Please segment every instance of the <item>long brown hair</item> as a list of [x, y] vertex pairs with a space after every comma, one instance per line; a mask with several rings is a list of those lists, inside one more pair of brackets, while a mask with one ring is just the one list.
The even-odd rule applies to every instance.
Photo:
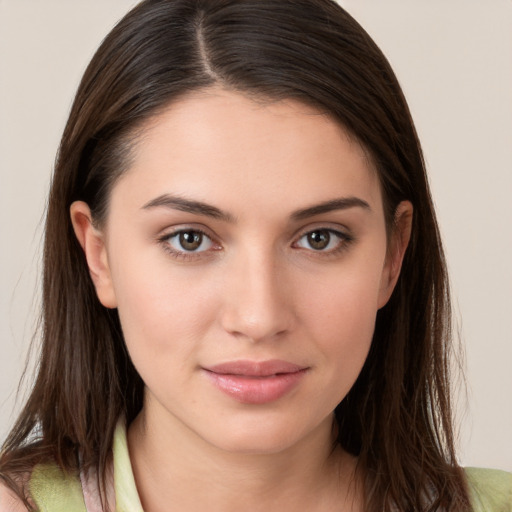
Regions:
[[398, 81], [381, 51], [357, 22], [332, 0], [145, 0], [124, 17], [103, 42], [87, 68], [78, 91], [61, 141], [48, 205], [44, 251], [42, 345], [37, 378], [30, 397], [4, 445], [0, 460], [0, 477], [22, 496], [16, 477], [43, 461], [53, 461], [70, 473], [92, 466], [99, 468], [99, 481], [103, 482], [111, 452], [114, 429], [120, 415], [131, 421], [142, 407], [144, 385], [126, 351], [117, 312], [103, 307], [96, 296], [83, 254], [71, 227], [69, 208], [74, 199], [88, 202], [95, 222], [101, 224], [108, 212], [109, 191], [129, 164], [130, 152], [141, 125], [183, 94], [216, 84], [264, 100], [293, 98], [316, 107], [337, 119], [367, 150], [379, 173], [388, 228], [392, 230], [395, 208], [401, 200], [410, 200], [414, 207], [412, 235], [396, 289], [389, 303], [379, 311], [373, 341], [367, 361], [353, 388], [335, 411], [339, 444], [357, 457], [365, 473], [366, 511], [419, 510], [470, 511], [464, 476], [455, 458], [449, 386], [450, 302], [445, 263], [419, 141]]

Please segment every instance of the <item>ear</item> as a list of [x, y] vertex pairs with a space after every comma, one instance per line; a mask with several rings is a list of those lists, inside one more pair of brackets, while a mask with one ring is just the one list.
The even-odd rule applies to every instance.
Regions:
[[381, 278], [381, 284], [378, 307], [381, 308], [387, 303], [395, 287], [400, 273], [403, 260], [411, 235], [413, 212], [413, 205], [408, 201], [402, 201], [397, 207], [395, 211], [394, 223], [390, 235], [389, 244], [386, 259]]
[[90, 275], [94, 284], [98, 298], [103, 305], [108, 308], [117, 308], [117, 302], [114, 291], [108, 260], [107, 252], [103, 233], [94, 226], [89, 206], [84, 201], [74, 201], [70, 208], [70, 215], [75, 234], [85, 254], [89, 270]]

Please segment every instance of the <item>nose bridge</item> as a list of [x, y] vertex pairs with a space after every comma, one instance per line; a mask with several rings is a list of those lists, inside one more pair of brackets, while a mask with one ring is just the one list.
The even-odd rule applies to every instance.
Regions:
[[223, 325], [224, 329], [233, 334], [255, 341], [271, 338], [290, 329], [293, 316], [292, 305], [288, 297], [283, 270], [274, 251], [267, 247], [267, 249], [245, 250], [235, 258], [230, 268], [224, 303]]

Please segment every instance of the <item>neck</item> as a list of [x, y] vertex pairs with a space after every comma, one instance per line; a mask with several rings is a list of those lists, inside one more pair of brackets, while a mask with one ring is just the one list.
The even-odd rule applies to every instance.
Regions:
[[306, 510], [357, 510], [353, 507], [358, 501], [356, 494], [360, 490], [355, 478], [355, 460], [338, 447], [333, 449], [332, 418], [328, 418], [299, 443], [281, 450], [269, 452], [242, 452], [230, 451], [214, 446], [198, 436], [174, 418], [157, 422], [154, 413], [143, 411], [129, 427], [128, 440], [134, 475], [145, 512], [156, 512], [172, 510], [191, 511], [223, 511], [271, 512], [285, 509]]

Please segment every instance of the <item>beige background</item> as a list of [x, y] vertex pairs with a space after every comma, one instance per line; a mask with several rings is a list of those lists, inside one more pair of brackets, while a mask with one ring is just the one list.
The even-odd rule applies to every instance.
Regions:
[[[512, 470], [512, 3], [508, 0], [408, 0], [341, 0], [342, 5], [358, 19], [386, 53], [399, 77], [408, 98], [423, 143], [451, 271], [455, 303], [467, 356], [468, 404], [461, 394], [461, 462], [467, 465], [491, 466]], [[0, 0], [0, 332], [1, 348], [0, 371], [0, 439], [14, 419], [15, 392], [35, 320], [42, 217], [53, 159], [76, 86], [88, 60], [110, 27], [136, 2], [129, 0]]]

